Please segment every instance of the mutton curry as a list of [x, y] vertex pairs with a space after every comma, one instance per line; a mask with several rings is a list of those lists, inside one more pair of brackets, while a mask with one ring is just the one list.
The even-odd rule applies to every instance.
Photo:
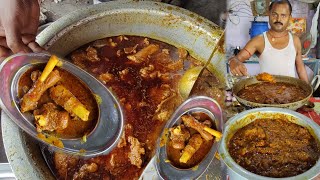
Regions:
[[[63, 69], [56, 67], [53, 70], [43, 82], [40, 79], [43, 68], [41, 65], [30, 69], [25, 72], [19, 80], [18, 91], [19, 96], [21, 99], [20, 108], [22, 113], [31, 112], [34, 116], [36, 128], [39, 133], [43, 133], [55, 136], [59, 138], [80, 138], [89, 133], [93, 129], [97, 122], [98, 110], [97, 104], [95, 99], [89, 88], [84, 85], [79, 79]], [[40, 137], [45, 137], [41, 135]]]
[[[126, 36], [125, 35], [101, 39], [88, 44], [71, 53], [70, 58], [74, 64], [82, 68], [96, 77], [110, 89], [118, 98], [123, 108], [126, 123], [122, 137], [116, 148], [110, 154], [95, 157], [85, 160], [79, 157], [59, 153], [55, 153], [53, 159], [55, 165], [56, 173], [59, 179], [137, 179], [144, 169], [155, 153], [155, 145], [164, 125], [176, 108], [183, 100], [180, 95], [177, 87], [179, 79], [186, 70], [191, 67], [203, 65], [203, 63], [191, 57], [186, 49], [177, 48], [162, 42], [148, 38], [135, 36]], [[223, 91], [219, 89], [215, 90], [217, 97], [222, 97]]]

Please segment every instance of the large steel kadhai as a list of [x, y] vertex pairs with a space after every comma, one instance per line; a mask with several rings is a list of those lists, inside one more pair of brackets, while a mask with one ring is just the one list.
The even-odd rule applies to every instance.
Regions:
[[[169, 44], [186, 49], [194, 58], [205, 61], [209, 56], [221, 36], [223, 30], [215, 24], [196, 14], [181, 8], [174, 6], [157, 2], [145, 1], [111, 1], [76, 11], [54, 22], [37, 36], [37, 42], [51, 53], [64, 57], [74, 50], [85, 44], [101, 38], [122, 35], [130, 35], [143, 36], [162, 41]], [[5, 113], [1, 114], [2, 131], [6, 153], [11, 166], [15, 174], [18, 179], [54, 179], [42, 155], [37, 143], [18, 128]], [[221, 82], [225, 82], [226, 66], [223, 52], [217, 52], [212, 59], [208, 67], [217, 77]], [[219, 165], [211, 163], [205, 174], [205, 178], [209, 173], [211, 178], [214, 171], [220, 172]]]
[[302, 80], [296, 78], [285, 76], [277, 75], [273, 75], [276, 81], [279, 82], [284, 82], [298, 86], [303, 89], [307, 92], [305, 98], [299, 101], [294, 102], [285, 104], [264, 104], [252, 102], [246, 100], [238, 96], [238, 92], [246, 86], [258, 83], [260, 83], [261, 82], [257, 80], [255, 76], [243, 79], [242, 79], [233, 85], [232, 91], [234, 95], [239, 102], [245, 106], [250, 108], [265, 107], [270, 107], [287, 108], [293, 110], [295, 110], [308, 103], [309, 99], [312, 95], [313, 91], [313, 88], [309, 84]]

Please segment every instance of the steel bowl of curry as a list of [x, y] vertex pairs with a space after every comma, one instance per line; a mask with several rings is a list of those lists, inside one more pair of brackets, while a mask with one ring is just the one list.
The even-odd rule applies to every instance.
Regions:
[[311, 179], [317, 176], [320, 172], [320, 127], [310, 119], [303, 115], [288, 109], [266, 107], [264, 108], [258, 108], [245, 111], [229, 119], [225, 126], [224, 135], [219, 150], [220, 155], [227, 168], [230, 179], [237, 179], [241, 178], [252, 179], [269, 179], [273, 178], [292, 179]]
[[179, 106], [165, 126], [161, 134], [161, 137], [158, 141], [155, 164], [157, 172], [162, 179], [197, 179], [208, 167], [214, 158], [217, 151], [222, 134], [221, 134], [223, 123], [223, 119], [222, 110], [217, 102], [209, 97], [201, 96], [195, 96], [185, 101]]
[[[122, 132], [124, 123], [122, 110], [118, 101], [114, 95], [105, 86], [92, 76], [71, 63], [64, 60], [53, 55], [31, 53], [29, 54], [21, 54], [10, 56], [3, 61], [0, 66], [0, 78], [3, 83], [1, 87], [0, 104], [5, 113], [9, 115], [14, 122], [25, 132], [36, 139], [51, 146], [57, 150], [61, 150], [67, 153], [76, 153], [85, 156], [91, 156], [103, 153], [108, 153], [113, 149], [119, 140]], [[109, 127], [109, 131], [105, 131], [103, 127]]]
[[[9, 141], [6, 137], [13, 136], [7, 129], [20, 135], [7, 118], [2, 118], [4, 141], [11, 166], [17, 177], [36, 179], [43, 179], [56, 178], [60, 179], [85, 178], [137, 179], [155, 154], [157, 140], [165, 124], [175, 110], [183, 101], [177, 86], [181, 76], [191, 67], [202, 66], [204, 61], [208, 59], [223, 31], [220, 27], [196, 14], [174, 6], [157, 2], [143, 1], [111, 1], [74, 12], [53, 23], [38, 36], [38, 42], [49, 51], [67, 59], [94, 76], [111, 89], [118, 98], [123, 108], [125, 120], [124, 131], [116, 148], [110, 154], [88, 158], [83, 158], [48, 150], [42, 157], [37, 144], [23, 142], [31, 140], [28, 136], [19, 135], [16, 140]], [[211, 60], [208, 68], [214, 75], [211, 81], [223, 85], [211, 87], [216, 100], [223, 106], [224, 100], [224, 90], [216, 87], [224, 87], [226, 66], [223, 60], [222, 46]], [[29, 157], [38, 157], [37, 162]], [[23, 160], [16, 162], [21, 155]], [[25, 168], [21, 170], [21, 163]]]
[[[308, 102], [310, 97], [312, 96], [313, 90], [311, 85], [299, 79], [291, 77], [278, 75], [272, 75], [265, 73], [263, 73], [256, 76], [250, 77], [239, 81], [233, 86], [232, 91], [237, 100], [242, 104], [246, 106], [251, 108], [264, 107], [272, 107], [287, 108], [293, 110], [295, 110], [304, 105]], [[264, 77], [266, 79], [260, 79]]]

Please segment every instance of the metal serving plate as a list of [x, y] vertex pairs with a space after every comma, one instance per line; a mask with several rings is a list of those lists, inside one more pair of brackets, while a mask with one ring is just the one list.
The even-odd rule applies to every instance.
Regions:
[[68, 153], [76, 153], [83, 156], [93, 156], [104, 153], [109, 153], [116, 145], [122, 133], [124, 121], [122, 110], [117, 100], [109, 90], [105, 86], [92, 76], [71, 63], [61, 59], [62, 64], [60, 68], [65, 70], [79, 78], [79, 80], [87, 86], [95, 96], [99, 96], [101, 99], [101, 103], [97, 103], [99, 110], [98, 120], [96, 126], [88, 136], [87, 134], [87, 141], [83, 142], [81, 138], [73, 139], [61, 139], [64, 145], [64, 148], [59, 148], [45, 142], [37, 137], [38, 133], [33, 122], [34, 118], [31, 113], [22, 113], [19, 108], [18, 87], [19, 78], [29, 69], [34, 66], [47, 63], [50, 56], [46, 54], [40, 54], [32, 53], [30, 54], [20, 54], [11, 56], [4, 60], [0, 66], [0, 82], [2, 83], [0, 87], [0, 105], [4, 112], [24, 131], [36, 139], [50, 146], [54, 149], [61, 150]]

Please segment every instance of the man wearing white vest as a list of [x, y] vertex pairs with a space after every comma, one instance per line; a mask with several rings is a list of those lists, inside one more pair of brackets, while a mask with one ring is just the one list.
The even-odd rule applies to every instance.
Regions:
[[302, 60], [301, 51], [301, 45], [299, 37], [292, 34], [286, 30], [289, 24], [289, 21], [291, 17], [292, 7], [288, 0], [275, 0], [270, 4], [269, 9], [269, 22], [271, 29], [261, 35], [259, 35], [250, 40], [242, 50], [235, 56], [229, 59], [229, 64], [231, 73], [236, 76], [244, 76], [248, 75], [247, 70], [243, 62], [248, 59], [253, 55], [251, 54], [257, 53], [259, 57], [260, 71], [275, 75], [283, 75], [287, 76], [296, 77], [296, 71], [299, 78], [304, 81], [308, 82], [308, 78], [304, 64]]

